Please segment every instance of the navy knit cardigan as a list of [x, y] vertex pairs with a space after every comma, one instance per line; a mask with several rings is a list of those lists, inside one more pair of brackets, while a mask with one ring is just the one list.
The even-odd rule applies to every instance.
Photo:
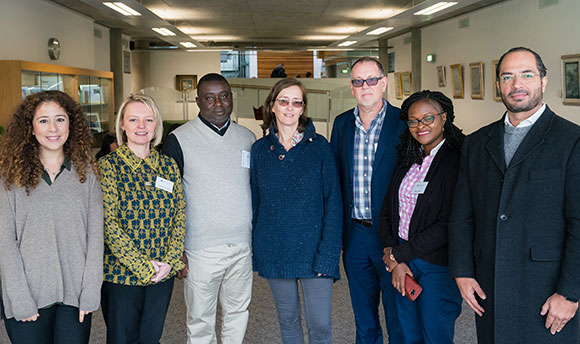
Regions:
[[270, 279], [314, 278], [320, 273], [336, 280], [340, 278], [339, 265], [341, 250], [342, 222], [342, 205], [337, 167], [333, 153], [327, 140], [316, 132], [310, 120], [302, 140], [294, 147], [286, 152], [271, 128], [269, 135], [255, 142], [251, 150], [251, 181], [253, 212], [253, 267], [262, 277]]

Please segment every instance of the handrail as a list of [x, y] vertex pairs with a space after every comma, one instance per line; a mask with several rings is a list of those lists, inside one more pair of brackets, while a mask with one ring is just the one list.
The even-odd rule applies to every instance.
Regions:
[[[269, 90], [273, 87], [271, 86], [255, 85], [247, 84], [230, 84], [231, 89], [232, 88], [243, 88], [260, 89]], [[310, 93], [326, 94], [330, 94], [330, 90], [326, 90], [316, 89], [306, 88], [307, 92]]]

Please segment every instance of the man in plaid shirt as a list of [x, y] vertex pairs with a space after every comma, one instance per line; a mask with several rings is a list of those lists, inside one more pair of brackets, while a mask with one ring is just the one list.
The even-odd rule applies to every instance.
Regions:
[[358, 104], [355, 108], [340, 115], [335, 119], [331, 139], [331, 144], [336, 155], [340, 175], [343, 200], [343, 238], [344, 264], [348, 279], [353, 309], [357, 328], [356, 343], [383, 343], [382, 331], [378, 315], [381, 293], [390, 343], [404, 343], [395, 307], [395, 291], [391, 283], [391, 277], [385, 268], [379, 230], [379, 214], [397, 158], [395, 147], [399, 142], [399, 136], [406, 128], [405, 123], [399, 119], [400, 109], [392, 106], [383, 97], [388, 81], [380, 61], [370, 57], [363, 57], [354, 62], [351, 68], [351, 91]]

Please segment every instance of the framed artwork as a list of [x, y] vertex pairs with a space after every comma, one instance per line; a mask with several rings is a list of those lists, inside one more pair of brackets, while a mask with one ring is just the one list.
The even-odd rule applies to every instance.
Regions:
[[573, 55], [564, 55], [561, 57], [562, 63], [562, 77], [563, 87], [562, 92], [563, 104], [570, 105], [580, 105], [580, 54], [575, 54]]
[[401, 73], [397, 73], [399, 72], [395, 73], [394, 72], [395, 86], [395, 98], [398, 99], [402, 99], [403, 97], [402, 86], [401, 77]]
[[176, 75], [176, 90], [184, 92], [185, 91], [191, 91], [197, 88], [197, 75]]
[[475, 62], [469, 64], [470, 71], [471, 91], [471, 99], [484, 99], [484, 77], [483, 72], [484, 66], [483, 62]]
[[403, 95], [410, 95], [412, 91], [412, 89], [411, 72], [402, 72], [401, 75], [401, 80]]
[[460, 64], [452, 64], [454, 65], [450, 65], [452, 80], [452, 90], [453, 98], [463, 99], [464, 97], [464, 90], [462, 70], [462, 65]]
[[498, 87], [496, 71], [499, 60], [493, 60], [492, 63], [492, 71], [493, 83], [492, 87], [493, 91], [493, 97], [494, 101], [500, 102], [501, 100], [501, 96], [500, 91]]
[[446, 75], [445, 66], [437, 66], [437, 73], [438, 83], [439, 87], [445, 87], [446, 85]]

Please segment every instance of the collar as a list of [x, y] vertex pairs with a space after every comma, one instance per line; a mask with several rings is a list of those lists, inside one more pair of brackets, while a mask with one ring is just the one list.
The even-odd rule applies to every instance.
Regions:
[[[383, 119], [385, 116], [387, 107], [387, 103], [386, 99], [382, 98], [383, 105], [380, 111], [379, 112], [371, 122], [369, 129], [378, 121]], [[361, 127], [361, 128], [365, 128], [364, 127], [360, 118], [359, 113], [359, 106], [357, 105], [354, 110], [355, 121], [357, 125]]]
[[61, 169], [62, 172], [63, 168], [62, 167], [63, 167], [70, 171], [71, 169], [71, 164], [69, 160], [65, 157], [65, 158], [62, 165]]
[[[519, 124], [517, 127], [520, 128], [531, 126], [537, 121], [544, 112], [546, 108], [546, 104], [544, 102], [543, 105], [532, 115], [521, 122]], [[509, 115], [508, 117], [507, 111], [504, 115], [504, 123], [506, 127], [510, 127], [515, 128], [511, 123], [509, 120]]]
[[444, 143], [446, 139], [443, 139], [437, 146], [432, 149], [429, 155], [432, 156], [436, 155], [439, 150], [440, 150]]
[[215, 132], [221, 136], [223, 136], [226, 132], [229, 127], [231, 120], [232, 119], [228, 118], [224, 125], [220, 128], [206, 119], [200, 114], [198, 116], [203, 123]]
[[156, 171], [158, 168], [159, 162], [159, 154], [156, 149], [152, 147], [150, 150], [150, 153], [148, 157], [144, 159], [142, 159], [135, 155], [135, 153], [129, 149], [129, 148], [125, 143], [121, 147], [117, 148], [116, 152], [131, 168], [134, 172], [138, 169], [144, 164], [150, 165], [151, 169]]

